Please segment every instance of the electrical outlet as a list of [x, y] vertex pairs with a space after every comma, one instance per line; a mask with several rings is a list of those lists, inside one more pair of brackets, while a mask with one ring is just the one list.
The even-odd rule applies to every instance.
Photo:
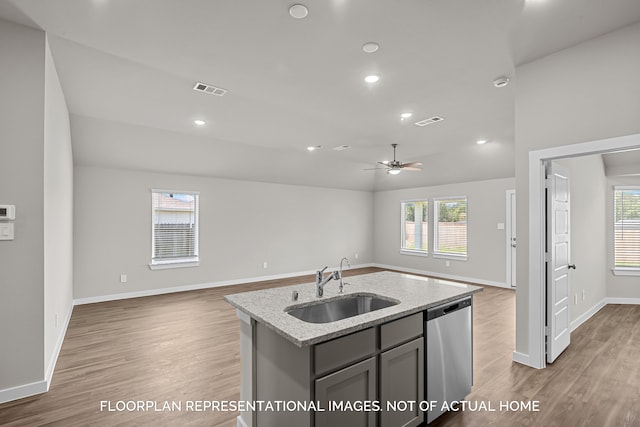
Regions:
[[268, 267], [268, 262], [266, 261], [264, 262], [263, 263], [263, 269], [267, 269]]
[[120, 277], [120, 283], [126, 283], [127, 281], [127, 275], [125, 274], [121, 274]]
[[55, 328], [58, 328], [59, 326], [59, 317], [58, 313], [55, 313]]
[[582, 301], [585, 301], [586, 297], [586, 290], [582, 290]]
[[445, 261], [445, 266], [448, 267], [450, 267], [450, 261], [448, 260]]
[[354, 254], [354, 258], [357, 259], [358, 259], [359, 255], [357, 252]]
[[577, 292], [574, 296], [574, 305], [577, 305], [578, 303], [578, 296]]

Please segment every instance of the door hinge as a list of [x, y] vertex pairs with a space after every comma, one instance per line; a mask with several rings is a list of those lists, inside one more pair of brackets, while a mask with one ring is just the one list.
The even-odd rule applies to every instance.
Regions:
[[545, 262], [550, 262], [551, 260], [551, 254], [547, 252], [544, 254], [544, 258]]
[[545, 177], [544, 182], [544, 188], [549, 188], [550, 186], [550, 179], [549, 177]]
[[545, 326], [544, 330], [545, 336], [549, 336], [549, 327], [547, 326]]

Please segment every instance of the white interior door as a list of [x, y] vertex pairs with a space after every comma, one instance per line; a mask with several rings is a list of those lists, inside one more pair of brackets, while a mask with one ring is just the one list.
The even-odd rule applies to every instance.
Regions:
[[552, 363], [570, 344], [570, 337], [569, 322], [570, 318], [569, 277], [569, 270], [576, 267], [570, 265], [570, 194], [568, 169], [552, 161], [548, 164], [547, 175], [547, 230], [546, 249], [547, 253], [546, 266], [546, 357], [548, 363]]
[[506, 200], [507, 206], [506, 216], [507, 220], [506, 232], [507, 243], [506, 241], [507, 249], [507, 284], [513, 288], [516, 288], [516, 248], [517, 244], [516, 233], [516, 195], [515, 190], [507, 190], [506, 194], [507, 198]]

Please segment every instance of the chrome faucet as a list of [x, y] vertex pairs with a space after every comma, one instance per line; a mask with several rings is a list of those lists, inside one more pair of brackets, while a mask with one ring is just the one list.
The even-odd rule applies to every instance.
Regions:
[[348, 285], [348, 283], [343, 282], [342, 273], [343, 269], [342, 264], [343, 266], [343, 261], [346, 261], [349, 268], [351, 267], [351, 265], [349, 261], [346, 257], [343, 257], [340, 262], [339, 271], [339, 293], [343, 293], [343, 289], [345, 284]]
[[316, 297], [323, 297], [323, 288], [329, 281], [334, 280], [340, 280], [341, 276], [339, 271], [335, 271], [325, 278], [324, 276], [324, 272], [327, 268], [327, 265], [321, 270], [316, 271]]

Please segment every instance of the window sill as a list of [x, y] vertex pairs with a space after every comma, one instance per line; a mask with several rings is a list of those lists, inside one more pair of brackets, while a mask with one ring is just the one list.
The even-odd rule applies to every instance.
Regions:
[[612, 269], [613, 274], [617, 276], [640, 276], [640, 269], [634, 269], [628, 268], [630, 269], [620, 268], [616, 268]]
[[468, 259], [467, 255], [460, 255], [445, 253], [440, 253], [434, 252], [433, 255], [434, 258], [456, 260], [465, 261]]
[[195, 267], [199, 266], [199, 259], [195, 258], [196, 259], [181, 260], [161, 261], [153, 262], [148, 265], [151, 270], [172, 269], [177, 268], [182, 268]]
[[429, 253], [426, 251], [421, 251], [406, 249], [400, 249], [400, 254], [404, 255], [419, 256], [424, 257], [428, 257]]

